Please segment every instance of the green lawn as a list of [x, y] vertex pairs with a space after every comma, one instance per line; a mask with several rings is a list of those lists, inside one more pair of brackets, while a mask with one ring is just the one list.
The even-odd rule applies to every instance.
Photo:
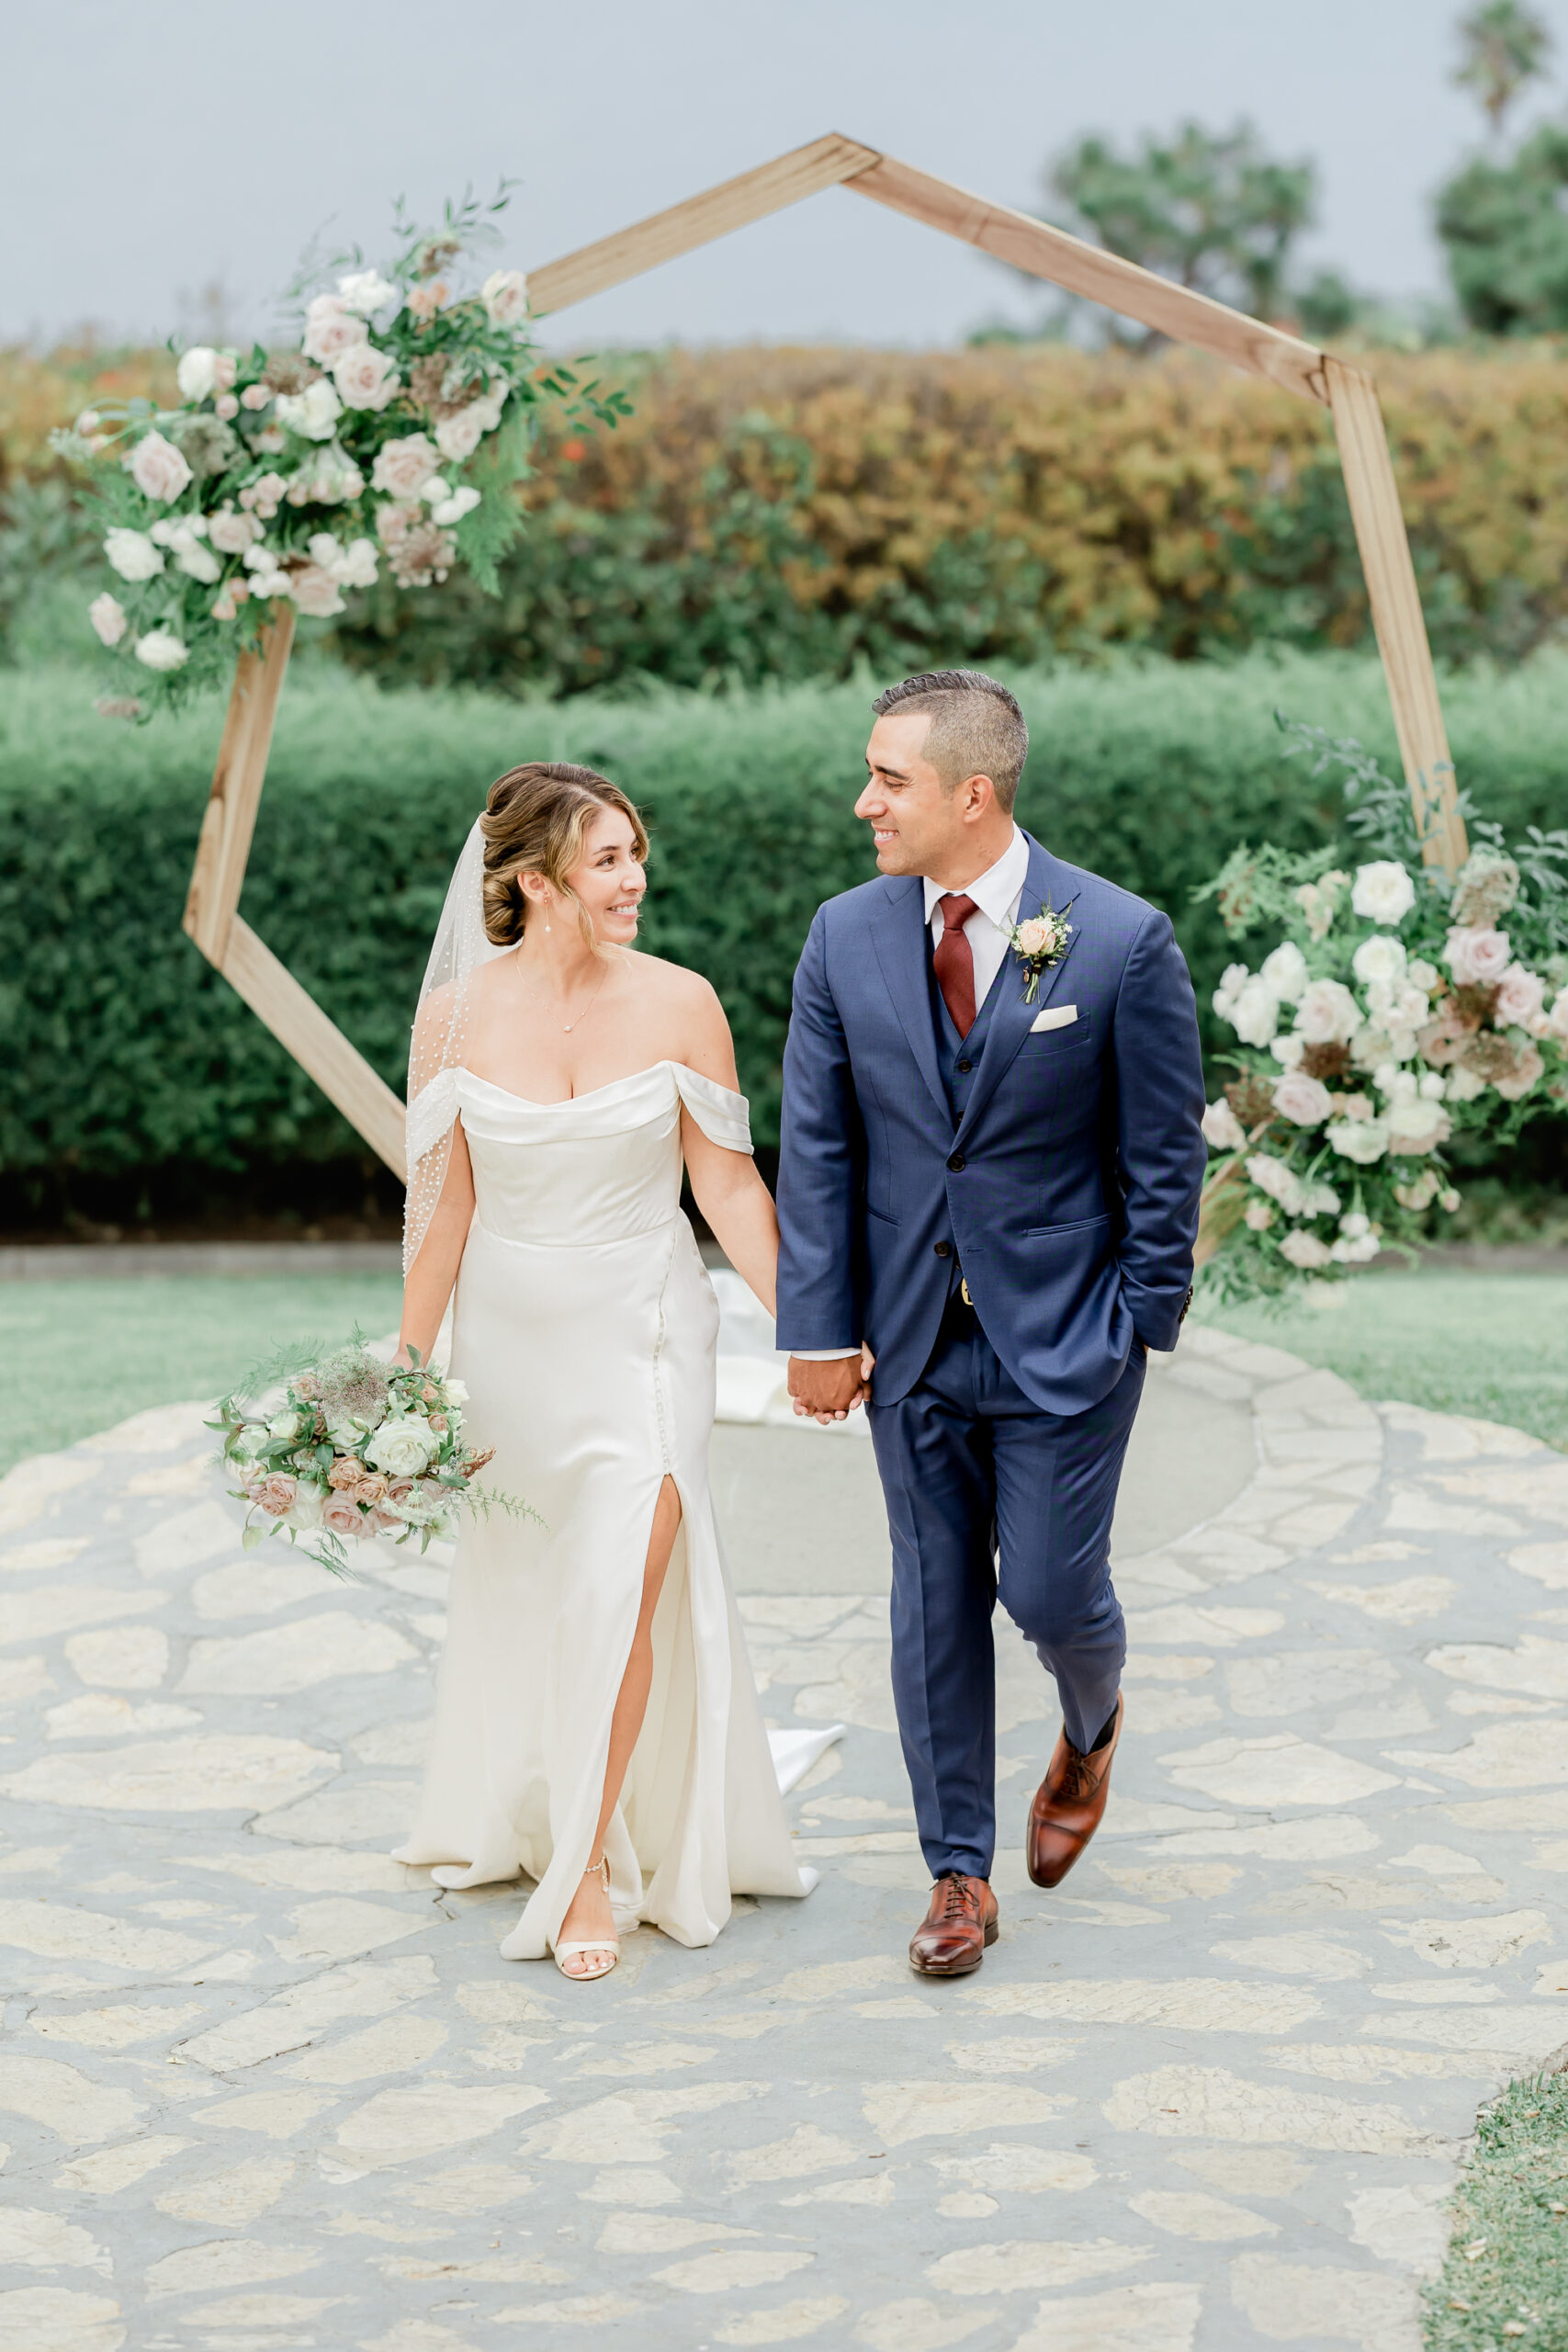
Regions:
[[1568, 2078], [1558, 2075], [1520, 2080], [1483, 2111], [1453, 2209], [1453, 2235], [1442, 2277], [1428, 2290], [1426, 2343], [1431, 2352], [1562, 2352], [1568, 2340]]
[[1568, 1452], [1568, 1275], [1439, 1272], [1425, 1268], [1417, 1272], [1359, 1275], [1327, 1293], [1333, 1305], [1286, 1307], [1197, 1306], [1194, 1312], [1223, 1329], [1269, 1342], [1336, 1371], [1370, 1399], [1399, 1399], [1439, 1411], [1474, 1416], [1522, 1428]]
[[373, 1338], [396, 1328], [401, 1287], [395, 1274], [327, 1273], [243, 1277], [177, 1276], [0, 1283], [0, 1346], [13, 1368], [6, 1385], [12, 1400], [0, 1438], [0, 1476], [24, 1455], [56, 1450], [156, 1403], [215, 1396], [242, 1381], [254, 1365], [293, 1342], [341, 1343], [357, 1324]]

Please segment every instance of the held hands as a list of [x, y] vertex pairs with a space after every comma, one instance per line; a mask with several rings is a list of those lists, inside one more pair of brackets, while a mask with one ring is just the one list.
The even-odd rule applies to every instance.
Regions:
[[825, 1362], [806, 1360], [791, 1355], [788, 1364], [788, 1389], [796, 1417], [812, 1418], [823, 1424], [846, 1419], [848, 1413], [868, 1400], [874, 1358], [869, 1348], [863, 1343], [858, 1359], [852, 1356]]

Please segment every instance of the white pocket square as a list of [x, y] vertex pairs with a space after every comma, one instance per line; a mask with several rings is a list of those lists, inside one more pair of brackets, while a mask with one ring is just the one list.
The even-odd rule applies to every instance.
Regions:
[[1031, 1025], [1030, 1035], [1049, 1031], [1075, 1023], [1077, 1018], [1077, 1009], [1075, 1003], [1042, 1010]]

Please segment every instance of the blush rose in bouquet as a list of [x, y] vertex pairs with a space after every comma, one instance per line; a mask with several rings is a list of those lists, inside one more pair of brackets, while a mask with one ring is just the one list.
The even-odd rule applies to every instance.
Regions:
[[413, 1362], [406, 1368], [386, 1366], [356, 1339], [353, 1344], [291, 1371], [264, 1411], [233, 1395], [222, 1400], [211, 1427], [222, 1432], [221, 1461], [238, 1482], [228, 1490], [248, 1506], [243, 1542], [247, 1551], [269, 1535], [310, 1535], [312, 1554], [337, 1570], [348, 1566], [348, 1544], [355, 1539], [377, 1535], [401, 1544], [417, 1536], [423, 1552], [434, 1538], [450, 1539], [463, 1508], [531, 1517], [525, 1505], [473, 1483], [492, 1455], [465, 1444], [460, 1411], [468, 1397], [462, 1383]]
[[479, 275], [471, 254], [493, 240], [506, 188], [489, 205], [450, 205], [434, 232], [395, 216], [398, 248], [383, 275], [355, 250], [303, 273], [291, 289], [296, 332], [277, 349], [189, 347], [177, 359], [178, 404], [166, 410], [143, 398], [96, 406], [53, 440], [58, 452], [88, 464], [111, 583], [87, 607], [93, 630], [137, 675], [141, 714], [227, 675], [286, 602], [298, 615], [327, 620], [344, 610], [344, 593], [374, 585], [384, 570], [400, 589], [427, 590], [465, 563], [486, 592], [499, 593], [498, 560], [524, 526], [516, 492], [544, 403], [615, 426], [628, 403], [561, 365], [542, 362], [532, 334], [525, 277], [513, 268]]
[[1240, 847], [1198, 898], [1213, 897], [1233, 940], [1260, 929], [1277, 937], [1256, 968], [1239, 960], [1227, 968], [1212, 1001], [1244, 1049], [1226, 1057], [1237, 1074], [1206, 1111], [1202, 1128], [1213, 1157], [1204, 1193], [1204, 1230], [1217, 1245], [1209, 1279], [1224, 1296], [1278, 1293], [1307, 1277], [1339, 1278], [1390, 1247], [1409, 1251], [1461, 1204], [1448, 1146], [1505, 1147], [1537, 1115], [1568, 1115], [1568, 832], [1530, 832], [1513, 846], [1461, 800], [1474, 848], [1457, 876], [1424, 864], [1409, 798], [1356, 743], [1300, 726], [1287, 729], [1315, 766], [1345, 771], [1349, 830], [1375, 857]]

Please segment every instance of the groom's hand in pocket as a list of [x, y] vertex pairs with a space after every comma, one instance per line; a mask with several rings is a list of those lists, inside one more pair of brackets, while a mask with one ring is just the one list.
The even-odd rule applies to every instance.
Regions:
[[842, 1419], [867, 1397], [871, 1360], [869, 1351], [863, 1348], [860, 1354], [825, 1361], [808, 1360], [791, 1355], [788, 1364], [788, 1390], [797, 1417], [816, 1419], [819, 1423]]

